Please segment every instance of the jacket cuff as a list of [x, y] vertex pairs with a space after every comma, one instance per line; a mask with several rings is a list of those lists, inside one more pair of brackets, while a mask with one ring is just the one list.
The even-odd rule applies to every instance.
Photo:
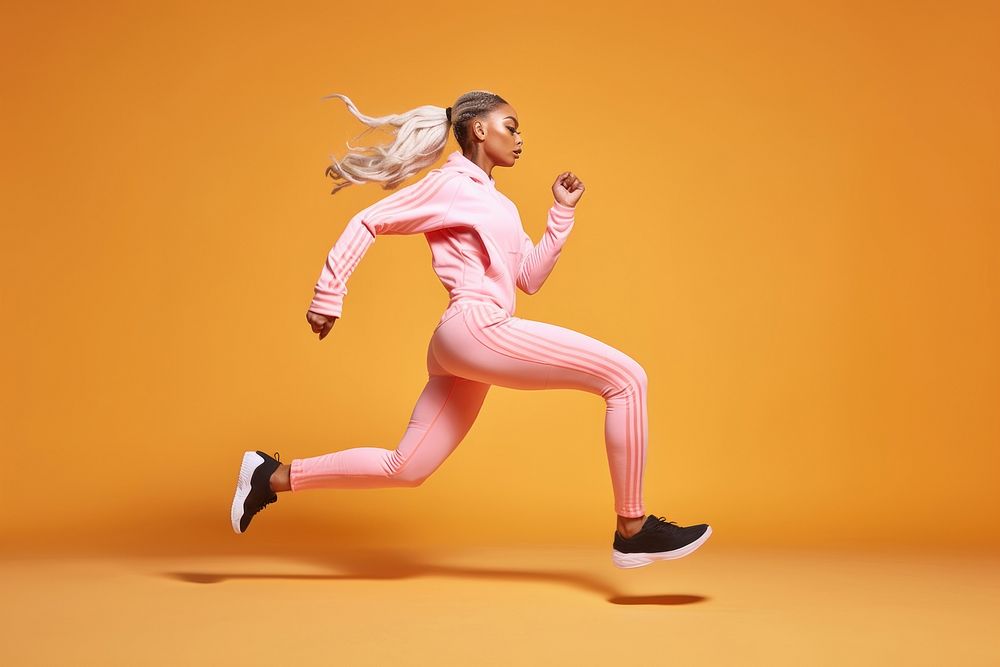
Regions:
[[564, 232], [573, 226], [575, 218], [575, 207], [565, 205], [555, 200], [549, 211], [549, 215], [553, 229], [558, 232]]
[[340, 318], [342, 311], [343, 296], [322, 292], [318, 289], [314, 289], [315, 294], [309, 306], [308, 310], [316, 312], [325, 315]]

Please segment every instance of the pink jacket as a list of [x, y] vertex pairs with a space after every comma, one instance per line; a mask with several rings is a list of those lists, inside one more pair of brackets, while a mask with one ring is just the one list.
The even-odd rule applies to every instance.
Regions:
[[309, 309], [318, 313], [340, 317], [349, 277], [378, 235], [424, 234], [430, 246], [433, 268], [451, 297], [440, 322], [449, 318], [463, 301], [486, 301], [494, 303], [512, 316], [515, 311], [515, 285], [529, 295], [537, 292], [551, 272], [574, 224], [574, 208], [555, 201], [548, 211], [546, 231], [536, 246], [524, 230], [515, 204], [497, 189], [494, 180], [479, 166], [455, 149], [441, 167], [429, 171], [421, 180], [401, 188], [357, 213], [350, 221], [330, 251], [316, 284]]

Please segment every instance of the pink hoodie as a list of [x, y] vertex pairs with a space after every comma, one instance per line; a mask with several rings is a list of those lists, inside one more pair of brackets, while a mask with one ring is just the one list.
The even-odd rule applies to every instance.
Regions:
[[546, 231], [536, 246], [524, 230], [515, 204], [498, 190], [493, 179], [479, 166], [455, 149], [441, 167], [431, 170], [420, 180], [402, 188], [362, 210], [351, 219], [329, 253], [316, 285], [309, 310], [340, 318], [349, 277], [378, 235], [390, 235], [423, 233], [430, 246], [433, 268], [451, 297], [439, 324], [456, 312], [462, 301], [492, 302], [512, 316], [515, 311], [515, 285], [527, 294], [536, 293], [551, 272], [574, 223], [574, 208], [555, 201], [548, 211]]

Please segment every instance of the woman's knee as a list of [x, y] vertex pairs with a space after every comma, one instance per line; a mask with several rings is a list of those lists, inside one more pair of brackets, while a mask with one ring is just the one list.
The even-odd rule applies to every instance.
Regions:
[[632, 374], [635, 378], [636, 383], [644, 390], [648, 387], [648, 377], [644, 368], [641, 364], [633, 360]]
[[392, 482], [394, 486], [407, 487], [419, 487], [430, 476], [430, 472], [422, 471], [415, 467], [407, 466], [404, 461], [402, 465], [398, 466], [390, 471], [387, 476]]
[[630, 357], [626, 356], [620, 361], [619, 366], [621, 372], [616, 379], [614, 395], [629, 394], [629, 395], [640, 394], [645, 395], [648, 385], [648, 376], [643, 366], [639, 363]]
[[[403, 458], [398, 452], [391, 456], [387, 476], [394, 486], [409, 487], [419, 487], [442, 465], [447, 456], [446, 453], [439, 452], [435, 454], [432, 449], [424, 447], [419, 452], [411, 452], [407, 458]], [[446, 451], [451, 451], [454, 447], [449, 447]]]

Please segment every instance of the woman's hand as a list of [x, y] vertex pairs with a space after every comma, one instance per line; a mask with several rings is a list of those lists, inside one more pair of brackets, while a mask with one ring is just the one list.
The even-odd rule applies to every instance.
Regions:
[[338, 318], [334, 316], [321, 314], [310, 310], [306, 315], [307, 320], [310, 324], [313, 332], [319, 334], [319, 341], [326, 337]]
[[562, 173], [557, 177], [555, 182], [552, 187], [553, 195], [556, 201], [566, 206], [574, 207], [582, 195], [585, 189], [583, 182], [571, 172], [567, 171]]

